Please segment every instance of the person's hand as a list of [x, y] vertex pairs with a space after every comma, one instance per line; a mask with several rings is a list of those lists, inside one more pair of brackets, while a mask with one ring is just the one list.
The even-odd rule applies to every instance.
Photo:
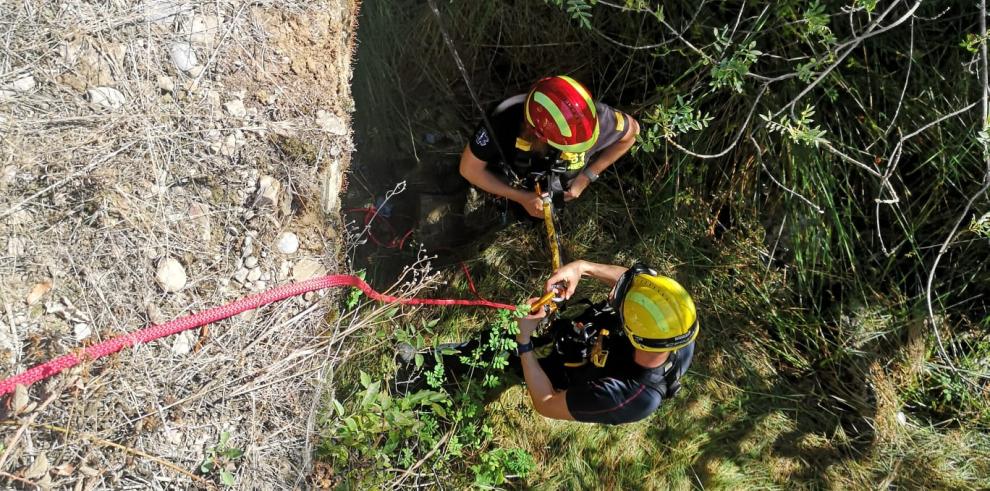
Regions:
[[[517, 336], [517, 343], [524, 343], [529, 342], [533, 333], [539, 326], [541, 321], [546, 315], [545, 309], [541, 308], [531, 312], [526, 316], [517, 320], [519, 328], [519, 333]], [[538, 301], [539, 297], [533, 297], [526, 302], [531, 305]]]
[[525, 193], [525, 196], [516, 201], [521, 205], [522, 205], [528, 214], [535, 218], [544, 218], [543, 209], [543, 202], [542, 198], [534, 193]]
[[564, 192], [564, 201], [570, 201], [579, 197], [588, 186], [590, 184], [590, 180], [583, 172], [573, 179], [568, 190]]
[[546, 292], [556, 291], [555, 289], [560, 283], [563, 287], [563, 291], [557, 291], [557, 294], [561, 296], [565, 299], [569, 299], [573, 295], [580, 280], [584, 272], [584, 261], [578, 260], [564, 265], [554, 272], [547, 281], [545, 287]]

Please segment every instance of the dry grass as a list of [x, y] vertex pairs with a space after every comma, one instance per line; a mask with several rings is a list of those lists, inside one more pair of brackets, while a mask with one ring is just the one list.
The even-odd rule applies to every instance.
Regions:
[[[353, 105], [347, 88], [355, 6], [343, 0], [303, 3], [177, 2], [148, 0], [142, 4], [26, 1], [6, 4], [0, 16], [0, 114], [0, 373], [4, 377], [50, 358], [143, 326], [226, 302], [290, 279], [292, 265], [304, 257], [321, 261], [328, 270], [340, 270], [341, 240], [323, 214], [337, 207], [332, 177], [346, 168], [351, 147], [346, 123]], [[308, 475], [309, 447], [319, 392], [336, 360], [347, 323], [325, 324], [328, 302], [310, 295], [223, 322], [202, 333], [188, 333], [133, 349], [31, 388], [32, 402], [55, 397], [45, 409], [34, 408], [34, 422], [15, 443], [5, 427], [5, 444], [10, 454], [0, 471], [20, 479], [43, 454], [51, 467], [28, 481], [60, 487], [189, 487], [190, 478], [141, 455], [145, 453], [194, 473], [223, 430], [231, 432], [231, 445], [247, 451], [234, 470], [239, 488], [290, 488]], [[165, 293], [155, 282], [156, 264], [167, 256], [183, 263], [189, 282], [177, 293]], [[249, 235], [266, 284], [231, 282]], [[170, 58], [171, 44], [191, 42], [202, 70], [179, 71]], [[262, 174], [277, 178], [285, 190], [279, 202], [267, 207], [258, 199], [257, 180]], [[284, 152], [274, 135], [308, 141], [317, 152], [306, 159]], [[86, 94], [96, 87], [111, 87], [124, 96], [118, 107], [106, 107]], [[284, 230], [299, 234], [302, 247], [290, 256], [280, 254], [273, 244]], [[52, 279], [54, 287], [32, 306], [24, 301], [34, 285]], [[329, 129], [315, 118], [320, 109], [342, 124]], [[224, 108], [232, 100], [242, 100], [246, 113]], [[94, 441], [109, 441], [140, 453], [126, 452]], [[63, 434], [38, 424], [68, 429]]]

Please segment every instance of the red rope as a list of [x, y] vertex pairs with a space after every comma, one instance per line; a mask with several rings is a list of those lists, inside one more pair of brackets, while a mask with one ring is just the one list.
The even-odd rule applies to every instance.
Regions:
[[410, 305], [460, 306], [478, 306], [500, 309], [515, 310], [515, 306], [483, 300], [425, 299], [397, 297], [379, 293], [358, 277], [350, 275], [329, 275], [297, 283], [283, 285], [230, 303], [119, 336], [84, 349], [77, 354], [67, 354], [0, 381], [0, 396], [14, 391], [17, 384], [27, 386], [73, 367], [87, 360], [94, 360], [117, 352], [123, 349], [212, 323], [272, 303], [313, 291], [334, 287], [357, 287], [370, 298], [383, 302]]
[[[367, 228], [367, 233], [370, 240], [377, 246], [394, 249], [403, 249], [406, 241], [413, 232], [412, 228], [408, 229], [401, 237], [393, 225], [387, 219], [382, 216], [378, 215], [378, 209], [374, 206], [370, 206], [365, 208], [354, 208], [345, 210], [346, 213], [352, 213], [356, 212], [363, 213], [364, 226]], [[393, 237], [388, 243], [384, 243], [379, 240], [374, 233], [371, 227], [372, 221], [376, 219], [387, 227], [390, 231]]]

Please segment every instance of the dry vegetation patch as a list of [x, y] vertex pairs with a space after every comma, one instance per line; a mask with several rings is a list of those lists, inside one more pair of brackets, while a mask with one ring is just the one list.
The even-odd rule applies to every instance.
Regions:
[[[275, 4], [150, 0], [143, 2], [7, 2], [0, 14], [0, 264], [0, 375], [6, 377], [38, 363], [140, 327], [227, 302], [266, 288], [340, 268], [342, 243], [335, 220], [342, 173], [350, 162], [349, 83], [356, 5], [346, 0]], [[64, 488], [165, 487], [220, 482], [220, 469], [229, 470], [239, 487], [291, 488], [308, 474], [308, 436], [325, 373], [335, 363], [340, 330], [323, 322], [329, 302], [314, 294], [233, 318], [199, 332], [188, 332], [77, 367], [72, 373], [29, 388], [26, 403], [8, 405], [0, 455], [0, 483]], [[304, 140], [314, 150], [305, 159], [283, 151], [284, 139]], [[212, 459], [217, 465], [199, 478], [201, 464]]]

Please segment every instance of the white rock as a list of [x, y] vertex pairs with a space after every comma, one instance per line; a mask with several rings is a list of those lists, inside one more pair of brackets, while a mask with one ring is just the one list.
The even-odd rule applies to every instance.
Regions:
[[293, 268], [292, 273], [294, 281], [302, 281], [326, 274], [326, 270], [322, 264], [314, 259], [301, 259]]
[[173, 92], [175, 88], [175, 82], [171, 77], [163, 75], [159, 75], [157, 80], [159, 89], [165, 92]]
[[189, 24], [187, 30], [191, 42], [194, 43], [204, 45], [212, 44], [217, 36], [220, 23], [220, 17], [209, 15], [195, 15]]
[[334, 135], [341, 136], [346, 135], [347, 131], [346, 125], [342, 119], [331, 113], [324, 110], [318, 110], [316, 117], [316, 121], [322, 130]]
[[224, 109], [232, 116], [240, 118], [244, 117], [246, 114], [246, 110], [242, 100], [238, 99], [233, 100], [229, 101], [224, 104]]
[[258, 258], [255, 256], [248, 256], [244, 261], [244, 267], [251, 269], [256, 268], [258, 265]]
[[907, 424], [907, 419], [905, 413], [902, 411], [900, 411], [896, 413], [896, 419], [898, 423], [903, 426]]
[[230, 134], [223, 139], [219, 146], [219, 153], [230, 158], [236, 154], [238, 147], [238, 142], [236, 137], [234, 134]]
[[265, 290], [267, 286], [267, 284], [264, 280], [260, 280], [255, 283], [254, 288], [258, 290]]
[[27, 246], [27, 242], [25, 238], [19, 237], [11, 237], [8, 242], [7, 247], [7, 251], [9, 256], [16, 257], [22, 256], [26, 251]]
[[195, 341], [191, 332], [189, 331], [184, 331], [176, 336], [175, 340], [170, 350], [176, 355], [181, 356], [190, 353]]
[[252, 269], [248, 272], [246, 280], [250, 283], [257, 282], [260, 278], [262, 273], [260, 268], [254, 268], [256, 269]]
[[191, 5], [178, 0], [147, 0], [138, 7], [144, 12], [144, 17], [147, 22], [155, 23], [167, 21], [182, 12], [191, 9]]
[[118, 108], [124, 105], [126, 101], [125, 97], [119, 90], [109, 87], [95, 87], [87, 91], [87, 98], [92, 103], [103, 107], [114, 108]]
[[277, 241], [277, 249], [284, 254], [291, 255], [298, 251], [299, 245], [299, 240], [297, 235], [292, 232], [284, 232]]
[[246, 235], [243, 241], [244, 248], [245, 247], [250, 247], [253, 245], [254, 237], [250, 235]]
[[167, 292], [176, 292], [182, 289], [185, 285], [187, 280], [187, 276], [183, 266], [179, 261], [173, 258], [169, 257], [160, 262], [157, 270], [156, 279], [163, 290]]
[[170, 55], [173, 62], [177, 69], [181, 71], [187, 72], [194, 68], [198, 62], [195, 51], [189, 43], [172, 43], [170, 50]]
[[92, 333], [91, 326], [87, 323], [78, 323], [74, 325], [74, 335], [77, 342], [80, 342], [84, 340], [89, 337]]
[[164, 315], [160, 309], [156, 304], [149, 302], [145, 303], [145, 307], [149, 320], [153, 325], [161, 324], [167, 322], [168, 318]]
[[27, 75], [16, 80], [10, 84], [10, 88], [17, 92], [26, 92], [31, 90], [35, 88], [37, 84], [33, 76]]
[[243, 285], [246, 281], [247, 277], [249, 273], [249, 270], [245, 268], [240, 268], [235, 272], [234, 276], [234, 280]]

